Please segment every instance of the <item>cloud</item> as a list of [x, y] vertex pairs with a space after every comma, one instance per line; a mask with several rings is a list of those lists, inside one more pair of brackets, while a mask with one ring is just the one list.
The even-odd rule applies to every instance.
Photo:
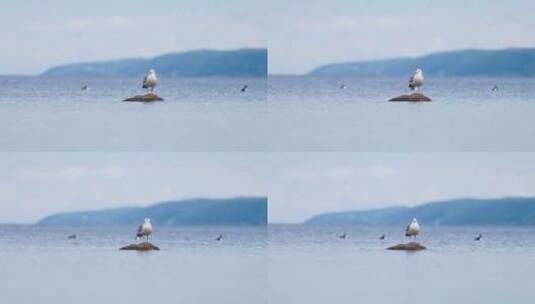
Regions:
[[105, 17], [83, 18], [75, 18], [67, 20], [61, 27], [56, 27], [59, 31], [63, 30], [75, 32], [100, 30], [100, 31], [111, 30], [130, 30], [136, 28], [136, 23], [134, 23], [129, 19], [125, 17], [119, 16], [114, 16], [110, 17]]
[[131, 174], [126, 168], [117, 166], [90, 167], [72, 166], [73, 167], [59, 168], [61, 169], [47, 167], [24, 170], [16, 174], [16, 178], [20, 181], [33, 182], [68, 181], [76, 181], [82, 179], [111, 179], [125, 178], [131, 176]]

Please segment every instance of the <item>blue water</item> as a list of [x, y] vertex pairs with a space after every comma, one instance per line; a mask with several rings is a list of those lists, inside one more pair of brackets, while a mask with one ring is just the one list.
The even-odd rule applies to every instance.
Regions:
[[[533, 303], [535, 295], [532, 291], [532, 275], [535, 264], [535, 228], [449, 227], [424, 227], [418, 241], [429, 247], [426, 251], [411, 253], [384, 250], [389, 246], [406, 241], [400, 227], [333, 227], [289, 225], [273, 225], [268, 228], [245, 228], [191, 227], [159, 228], [151, 241], [161, 247], [162, 251], [142, 253], [119, 251], [119, 247], [132, 242], [133, 230], [128, 227], [77, 228], [16, 225], [1, 225], [0, 230], [0, 256], [3, 281], [0, 285], [0, 293], [5, 301], [20, 303], [92, 303], [99, 301], [106, 303], [113, 299], [133, 303], [159, 302], [216, 303], [352, 303], [359, 302], [382, 303], [411, 303], [418, 301], [433, 303]], [[481, 232], [484, 236], [481, 242], [472, 239]], [[70, 241], [67, 236], [75, 232], [78, 238]], [[218, 242], [214, 237], [223, 233], [224, 239]], [[387, 240], [378, 240], [381, 234], [387, 234]], [[347, 233], [347, 239], [337, 237], [343, 232]]]
[[[424, 251], [411, 253], [385, 250], [389, 246], [408, 241], [403, 237], [403, 227], [326, 227], [277, 225], [269, 228], [269, 247], [268, 280], [270, 303], [415, 303], [534, 303], [532, 274], [535, 267], [535, 228], [435, 227], [425, 227], [418, 241], [429, 248]], [[482, 241], [476, 242], [473, 238], [481, 232], [483, 236]], [[338, 237], [343, 231], [349, 235], [344, 241]], [[383, 241], [378, 238], [385, 233], [389, 239]]]
[[[88, 228], [20, 226], [0, 225], [0, 269], [3, 278], [0, 285], [1, 303], [114, 303], [266, 303], [266, 283], [267, 279], [266, 258], [266, 228], [212, 228], [208, 227], [192, 228], [157, 228], [152, 241], [163, 250], [143, 253], [117, 250], [118, 248], [133, 242], [134, 229], [122, 227]], [[78, 238], [70, 241], [67, 236], [75, 232]], [[220, 233], [224, 236], [223, 241], [214, 240]]]
[[[525, 151], [535, 149], [535, 125], [531, 122], [535, 109], [535, 78], [428, 78], [423, 92], [433, 98], [433, 102], [413, 104], [386, 102], [391, 98], [407, 92], [406, 79], [380, 78], [369, 79], [355, 78], [327, 78], [272, 76], [268, 80], [261, 78], [236, 79], [232, 78], [176, 78], [162, 79], [156, 93], [165, 98], [165, 102], [148, 104], [120, 102], [126, 97], [142, 93], [138, 79], [98, 79], [19, 77], [0, 77], [0, 86], [4, 90], [0, 97], [0, 149], [5, 150], [168, 151], [333, 151]], [[495, 82], [500, 88], [500, 92], [490, 92]], [[249, 84], [249, 89], [243, 94], [240, 90], [243, 84]], [[84, 82], [90, 85], [90, 91], [81, 91]], [[343, 91], [339, 89], [341, 84], [347, 85]]]
[[[3, 91], [0, 95], [0, 150], [25, 150], [46, 151], [55, 150], [130, 151], [207, 150], [211, 151], [248, 150], [257, 150], [265, 147], [265, 118], [267, 98], [266, 78], [163, 78], [155, 91], [166, 101], [148, 104], [121, 101], [125, 98], [143, 93], [139, 79], [94, 79], [27, 77], [0, 77], [0, 86]], [[90, 89], [86, 91], [81, 90], [82, 84], [88, 84]], [[240, 92], [244, 84], [250, 86], [246, 92]]]
[[[283, 151], [368, 151], [372, 152], [431, 151], [522, 151], [535, 149], [535, 126], [532, 119], [535, 112], [535, 78], [427, 78], [423, 93], [431, 97], [434, 102], [424, 103], [389, 103], [390, 98], [408, 93], [406, 86], [407, 79], [387, 78], [330, 78], [274, 76], [269, 78], [269, 113], [270, 129], [268, 146]], [[490, 92], [494, 84], [499, 84], [499, 92]], [[346, 88], [341, 91], [340, 84], [345, 84]]]

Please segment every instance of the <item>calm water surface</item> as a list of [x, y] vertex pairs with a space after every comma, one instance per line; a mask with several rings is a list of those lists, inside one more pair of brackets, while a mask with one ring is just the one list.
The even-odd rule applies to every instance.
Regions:
[[[274, 76], [269, 78], [269, 119], [270, 123], [269, 146], [280, 150], [299, 150], [387, 151], [518, 151], [535, 149], [535, 126], [533, 119], [535, 112], [535, 78], [498, 79], [486, 78], [428, 78], [423, 92], [434, 100], [429, 103], [387, 103], [390, 98], [407, 93], [406, 79], [380, 78], [331, 78]], [[495, 83], [500, 87], [499, 92], [490, 92]], [[346, 88], [341, 91], [340, 84], [345, 84]]]
[[[1, 225], [0, 230], [0, 269], [3, 278], [0, 287], [0, 302], [5, 303], [167, 303], [266, 303], [266, 284], [267, 280], [266, 259], [266, 228], [162, 228], [155, 231], [153, 242], [161, 247], [162, 251], [145, 253], [118, 251], [119, 247], [133, 242], [133, 229], [123, 227], [93, 228], [69, 228]], [[68, 240], [66, 236], [77, 232], [77, 240]], [[213, 240], [221, 233], [225, 237], [221, 242]]]
[[[163, 78], [156, 91], [166, 101], [147, 104], [132, 102], [121, 102], [124, 98], [143, 93], [140, 79], [95, 79], [28, 77], [0, 77], [0, 86], [3, 92], [0, 96], [0, 150], [111, 150], [115, 151], [126, 150], [158, 151], [169, 150], [257, 150], [265, 147], [265, 118], [267, 98], [266, 78]], [[91, 88], [87, 91], [82, 91], [81, 86], [86, 83]], [[246, 92], [240, 92], [244, 83], [250, 87]]]
[[[200, 79], [162, 79], [157, 91], [167, 101], [153, 104], [128, 103], [120, 102], [126, 97], [141, 93], [140, 79], [95, 79], [20, 77], [0, 77], [0, 86], [4, 90], [0, 97], [0, 150], [121, 150], [160, 151], [164, 150], [257, 151], [327, 151], [523, 151], [535, 149], [535, 125], [532, 120], [535, 113], [535, 79], [529, 78], [498, 79], [486, 78], [428, 78], [423, 92], [435, 100], [430, 103], [388, 103], [388, 99], [406, 92], [406, 79], [321, 78], [273, 76], [267, 79], [206, 78]], [[495, 82], [501, 89], [497, 92], [490, 92]], [[83, 83], [89, 83], [90, 91], [80, 89]], [[247, 92], [240, 91], [243, 84], [249, 84]], [[347, 85], [343, 91], [339, 88], [341, 84]]]
[[[425, 251], [414, 253], [387, 251], [386, 247], [405, 241], [401, 230], [397, 227], [327, 227], [284, 225], [274, 225], [269, 228], [161, 228], [156, 231], [153, 241], [163, 249], [158, 252], [141, 253], [117, 251], [118, 247], [132, 242], [132, 229], [123, 227], [79, 228], [2, 225], [0, 229], [0, 258], [3, 281], [0, 285], [1, 300], [19, 303], [83, 303], [108, 302], [112, 299], [129, 303], [164, 302], [211, 303], [410, 303], [417, 301], [429, 303], [533, 303], [535, 296], [532, 277], [535, 270], [535, 228], [425, 227], [419, 241], [429, 248]], [[473, 239], [481, 231], [484, 240], [476, 243]], [[68, 240], [67, 236], [72, 233], [78, 233], [77, 240]], [[346, 231], [348, 236], [344, 241], [337, 236]], [[213, 239], [221, 233], [225, 238], [219, 242]], [[379, 240], [380, 234], [387, 234], [388, 240]]]
[[[534, 303], [533, 276], [535, 269], [535, 228], [483, 228], [479, 227], [447, 228], [425, 227], [419, 241], [429, 248], [425, 251], [413, 253], [387, 251], [386, 247], [406, 241], [400, 227], [321, 227], [276, 225], [269, 229], [269, 295], [271, 303], [441, 303]], [[483, 240], [475, 243], [474, 238], [479, 232], [483, 233]], [[349, 235], [344, 241], [338, 237], [344, 231]], [[384, 241], [378, 240], [383, 233], [389, 238]]]

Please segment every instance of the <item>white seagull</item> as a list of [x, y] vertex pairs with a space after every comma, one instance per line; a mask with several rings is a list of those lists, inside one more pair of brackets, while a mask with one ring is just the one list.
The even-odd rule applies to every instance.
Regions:
[[420, 87], [422, 87], [424, 82], [424, 79], [423, 72], [421, 69], [417, 69], [412, 77], [410, 78], [408, 87], [413, 91], [419, 91]]
[[138, 227], [138, 230], [136, 236], [136, 240], [141, 238], [145, 236], [148, 243], [149, 236], [152, 232], [152, 226], [149, 218], [145, 218], [144, 221], [144, 223]]
[[153, 93], [154, 89], [158, 82], [158, 78], [157, 77], [154, 69], [150, 69], [148, 73], [144, 78], [142, 88], [144, 89], [148, 89], [150, 93]]
[[408, 237], [414, 237], [415, 240], [416, 238], [416, 237], [420, 232], [420, 227], [418, 223], [416, 218], [413, 218], [411, 223], [407, 226], [405, 236]]

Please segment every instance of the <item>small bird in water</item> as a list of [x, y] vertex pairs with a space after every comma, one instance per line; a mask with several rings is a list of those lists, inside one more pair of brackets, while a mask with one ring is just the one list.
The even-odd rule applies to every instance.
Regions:
[[480, 241], [482, 239], [482, 235], [480, 232], [479, 235], [477, 237], [476, 236], [474, 240], [476, 241]]
[[223, 239], [223, 235], [221, 233], [218, 237], [217, 236], [215, 240], [217, 241], [221, 241]]
[[244, 85], [241, 89], [241, 92], [245, 92], [248, 88], [248, 85]]
[[142, 88], [144, 89], [148, 89], [149, 93], [153, 93], [154, 89], [158, 82], [158, 78], [157, 77], [154, 69], [150, 69], [148, 73], [144, 78]]
[[492, 92], [496, 92], [500, 90], [499, 89], [497, 85], [498, 84], [494, 84], [493, 89], [492, 87]]
[[348, 233], [344, 232], [340, 235], [339, 234], [339, 238], [342, 239], [346, 239], [347, 238], [347, 234]]
[[144, 221], [144, 223], [138, 227], [138, 230], [136, 236], [136, 240], [137, 240], [143, 237], [146, 237], [147, 243], [149, 239], [149, 235], [151, 235], [153, 230], [151, 223], [149, 218], [145, 218]]
[[341, 90], [345, 89], [346, 88], [345, 84], [343, 84], [338, 88]]
[[417, 69], [412, 77], [410, 78], [408, 87], [413, 91], [418, 92], [423, 85], [424, 81], [423, 71], [421, 69]]
[[89, 86], [86, 84], [84, 84], [81, 89], [81, 90], [85, 91], [89, 90]]
[[387, 238], [388, 237], [384, 234], [382, 234], [379, 239], [382, 240], [386, 240]]
[[420, 233], [420, 227], [418, 223], [416, 218], [413, 218], [411, 223], [406, 227], [406, 232], [405, 236], [408, 237], [414, 237], [414, 240], [416, 240], [416, 236]]
[[76, 239], [77, 237], [77, 235], [75, 234], [71, 234], [73, 235], [69, 235], [68, 238], [69, 239]]

